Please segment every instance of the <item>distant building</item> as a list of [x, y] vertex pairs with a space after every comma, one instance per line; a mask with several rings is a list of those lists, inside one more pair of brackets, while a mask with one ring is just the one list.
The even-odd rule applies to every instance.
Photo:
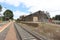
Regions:
[[20, 19], [22, 21], [28, 21], [39, 22], [39, 21], [42, 22], [47, 22], [49, 17], [46, 15], [47, 14], [43, 12], [45, 11], [38, 11], [33, 13], [32, 13], [29, 15], [25, 16], [21, 16]]

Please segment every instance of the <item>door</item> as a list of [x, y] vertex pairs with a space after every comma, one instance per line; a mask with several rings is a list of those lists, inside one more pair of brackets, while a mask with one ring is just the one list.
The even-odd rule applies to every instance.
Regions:
[[33, 21], [36, 22], [38, 21], [38, 17], [33, 17]]

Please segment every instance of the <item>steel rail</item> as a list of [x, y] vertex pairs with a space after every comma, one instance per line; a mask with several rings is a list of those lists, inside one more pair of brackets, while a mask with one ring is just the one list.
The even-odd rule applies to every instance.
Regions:
[[22, 27], [20, 26], [22, 25], [20, 25], [16, 23], [15, 22], [15, 26], [17, 31], [21, 39], [22, 40], [22, 37], [21, 37], [19, 32], [18, 31], [17, 26], [16, 28], [16, 24], [24, 30], [34, 37], [38, 40], [47, 40], [47, 39], [36, 34], [31, 32], [31, 31], [26, 29]]

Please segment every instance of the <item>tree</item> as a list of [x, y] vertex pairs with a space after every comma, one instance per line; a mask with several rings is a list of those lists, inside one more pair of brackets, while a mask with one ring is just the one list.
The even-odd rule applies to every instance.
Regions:
[[13, 19], [13, 12], [11, 10], [7, 9], [3, 14], [6, 20], [7, 19], [10, 20], [8, 19]]
[[50, 17], [50, 16], [49, 12], [46, 11], [46, 14], [49, 19]]
[[55, 20], [60, 20], [60, 15], [56, 15], [55, 18]]
[[0, 4], [0, 13], [2, 10], [2, 6]]
[[2, 9], [2, 6], [0, 4], [0, 19], [2, 22], [2, 17], [1, 13]]
[[55, 20], [55, 17], [52, 17], [53, 20]]
[[60, 20], [60, 15], [56, 15], [56, 16], [51, 19], [57, 20]]

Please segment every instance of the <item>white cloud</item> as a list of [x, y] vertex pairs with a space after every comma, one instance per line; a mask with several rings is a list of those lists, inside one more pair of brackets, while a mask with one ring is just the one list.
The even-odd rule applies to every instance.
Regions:
[[0, 0], [0, 2], [4, 2], [4, 0]]
[[55, 17], [55, 15], [60, 15], [60, 11], [55, 11], [57, 12], [50, 12], [51, 17]]
[[60, 6], [59, 2], [60, 4], [60, 1], [58, 0], [25, 0], [23, 1], [26, 6], [32, 6], [31, 9], [32, 10], [33, 8], [34, 12], [36, 8], [36, 10], [40, 9], [38, 10], [43, 9], [57, 9], [55, 7], [60, 7], [59, 4]]
[[[60, 14], [60, 12], [59, 11], [55, 12], [57, 11], [55, 10], [60, 10], [60, 0], [28, 0], [24, 1], [25, 5], [29, 7], [30, 5], [31, 7], [29, 10], [29, 11], [34, 12], [38, 10], [48, 11], [50, 13], [51, 17], [56, 16], [54, 15]], [[51, 12], [52, 11], [54, 12]]]
[[16, 7], [20, 5], [21, 1], [22, 0], [4, 0], [0, 1], [0, 2], [4, 2], [8, 4], [12, 5]]
[[[54, 10], [60, 10], [60, 0], [1, 0], [0, 2], [4, 2], [8, 4], [16, 6], [16, 7], [19, 6], [21, 3], [24, 3], [24, 5], [26, 5], [26, 7], [32, 7], [29, 9], [29, 11], [34, 12], [38, 10], [44, 10], [44, 11], [47, 11], [50, 12], [51, 17], [57, 14], [60, 14], [60, 12], [51, 12], [51, 11], [54, 11]], [[20, 15], [20, 12], [18, 12], [19, 15]], [[17, 13], [17, 12], [16, 12]], [[24, 14], [24, 13], [23, 13]], [[52, 15], [53, 14], [53, 15]]]
[[6, 9], [3, 7], [1, 13], [3, 16], [3, 12], [4, 13]]
[[13, 12], [14, 14], [14, 19], [19, 18], [19, 16], [24, 15], [28, 15], [28, 13], [26, 13], [19, 11], [15, 11]]

